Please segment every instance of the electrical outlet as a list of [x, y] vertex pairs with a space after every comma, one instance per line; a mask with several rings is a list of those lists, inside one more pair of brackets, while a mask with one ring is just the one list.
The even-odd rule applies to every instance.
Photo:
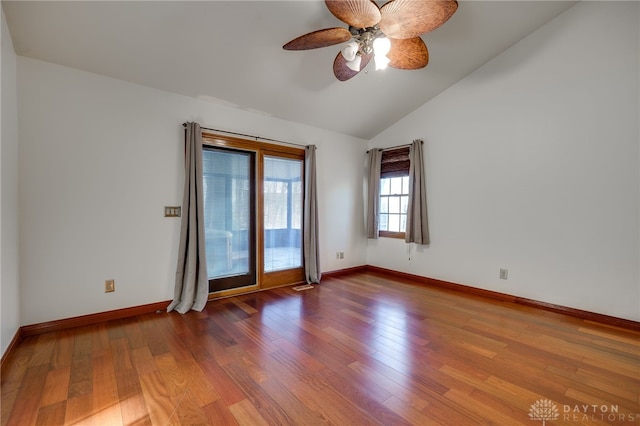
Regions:
[[336, 252], [336, 259], [340, 259], [340, 252]]
[[499, 278], [505, 280], [509, 279], [508, 278], [508, 269], [505, 269], [501, 268], [499, 272]]
[[340, 259], [344, 259], [344, 252], [340, 251], [342, 252], [339, 252], [339, 257]]
[[116, 291], [115, 290], [115, 280], [111, 279], [105, 281], [105, 293], [112, 292]]

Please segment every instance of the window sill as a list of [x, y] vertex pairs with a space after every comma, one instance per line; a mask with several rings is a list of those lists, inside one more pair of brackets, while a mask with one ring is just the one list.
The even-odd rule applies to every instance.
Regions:
[[379, 231], [379, 237], [390, 238], [401, 239], [405, 240], [405, 232], [399, 232], [383, 231]]

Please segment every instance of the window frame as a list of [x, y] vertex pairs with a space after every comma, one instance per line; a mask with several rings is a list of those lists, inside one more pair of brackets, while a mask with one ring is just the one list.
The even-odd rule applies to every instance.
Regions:
[[[380, 202], [382, 205], [382, 197], [389, 198], [387, 199], [394, 197], [399, 198], [400, 208], [400, 213], [396, 213], [384, 212], [379, 211], [378, 214], [380, 220], [379, 223], [382, 223], [381, 217], [383, 214], [388, 216], [392, 214], [400, 216], [400, 221], [404, 215], [405, 219], [405, 230], [406, 228], [406, 219], [407, 213], [402, 213], [402, 197], [408, 197], [408, 181], [407, 186], [406, 192], [394, 193], [384, 194], [380, 193]], [[399, 231], [379, 230], [379, 236], [382, 237], [389, 238], [404, 239], [407, 231]], [[382, 179], [391, 179], [395, 178], [402, 179], [409, 176], [407, 175], [405, 176], [394, 176], [386, 177], [379, 179], [382, 187]], [[388, 226], [388, 219], [387, 224]]]
[[[409, 146], [387, 149], [382, 151], [380, 181], [379, 180], [380, 189], [382, 186], [382, 180], [386, 178], [400, 178], [409, 176], [410, 159], [409, 158]], [[405, 239], [406, 235], [406, 231], [400, 231], [402, 232], [382, 230], [378, 229], [378, 237], [401, 239]], [[380, 192], [378, 202], [381, 206], [382, 197], [397, 196], [409, 196], [409, 184], [407, 184], [407, 193], [395, 194], [388, 194], [384, 195]], [[378, 214], [379, 224], [382, 213], [378, 210]], [[405, 227], [406, 229], [406, 220]]]
[[[256, 261], [258, 248], [256, 244], [249, 244], [248, 267], [249, 271], [245, 274], [226, 276], [208, 277], [210, 294], [223, 292], [239, 288], [253, 287], [258, 280], [258, 271]], [[238, 149], [226, 146], [219, 146], [203, 143], [203, 156], [205, 151], [220, 152], [227, 152], [230, 154], [237, 154], [246, 155], [249, 165], [248, 174], [249, 198], [248, 202], [250, 211], [256, 211], [257, 178], [256, 171], [257, 153], [253, 151]], [[255, 235], [257, 227], [257, 218], [250, 214], [246, 230], [249, 235]], [[231, 210], [227, 209], [224, 214], [226, 221], [234, 222], [231, 218], [233, 214]], [[225, 180], [225, 185], [233, 185], [233, 179], [229, 179], [228, 176], [222, 176]], [[214, 289], [214, 282], [217, 282], [218, 289]], [[241, 229], [231, 229], [235, 233]], [[209, 243], [205, 235], [205, 244]], [[203, 169], [203, 179], [206, 179], [205, 174]]]

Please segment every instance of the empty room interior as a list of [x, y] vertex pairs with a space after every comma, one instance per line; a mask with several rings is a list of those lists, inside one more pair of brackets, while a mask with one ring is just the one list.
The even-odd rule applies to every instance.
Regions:
[[640, 424], [640, 3], [636, 1], [332, 0], [266, 1], [1, 1], [0, 281], [1, 425], [315, 425]]

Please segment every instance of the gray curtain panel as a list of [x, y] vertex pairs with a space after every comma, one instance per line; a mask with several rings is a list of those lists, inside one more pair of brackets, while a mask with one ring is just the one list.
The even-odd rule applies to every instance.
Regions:
[[204, 214], [202, 144], [201, 127], [196, 123], [187, 123], [186, 128], [185, 153], [185, 175], [180, 237], [174, 294], [174, 299], [167, 309], [168, 312], [175, 310], [183, 314], [191, 310], [202, 311], [206, 304], [208, 297], [208, 279], [207, 275], [204, 233]]
[[367, 204], [366, 209], [366, 228], [367, 238], [377, 239], [379, 236], [379, 216], [380, 182], [380, 178], [382, 151], [374, 148], [369, 151], [368, 156]]
[[305, 275], [308, 283], [319, 283], [321, 279], [319, 256], [317, 193], [316, 186], [316, 145], [309, 145], [305, 147], [305, 167], [304, 190], [303, 225], [303, 248]]
[[409, 193], [405, 240], [408, 243], [414, 243], [423, 245], [427, 245], [430, 241], [428, 227], [425, 174], [422, 140], [414, 140], [410, 147]]

